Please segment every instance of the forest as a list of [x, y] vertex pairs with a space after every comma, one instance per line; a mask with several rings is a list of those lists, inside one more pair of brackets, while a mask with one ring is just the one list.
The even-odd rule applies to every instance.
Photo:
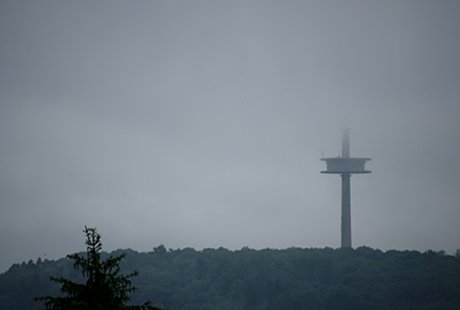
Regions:
[[[131, 302], [135, 303], [144, 300], [150, 300], [164, 309], [177, 310], [229, 310], [330, 309], [460, 309], [460, 255], [447, 255], [443, 252], [428, 251], [423, 253], [415, 251], [384, 251], [363, 247], [355, 249], [309, 248], [270, 249], [256, 250], [245, 248], [233, 251], [222, 248], [197, 250], [191, 248], [179, 249], [169, 249], [159, 245], [151, 251], [140, 253], [129, 249], [116, 251], [102, 255], [117, 255], [127, 253], [121, 264], [123, 274], [138, 271], [140, 275], [131, 280], [137, 289], [132, 295]], [[39, 259], [12, 265], [6, 272], [0, 275], [0, 309], [43, 309], [43, 305], [33, 299], [38, 296], [60, 294], [57, 284], [49, 281], [50, 277], [65, 277], [78, 282], [81, 275], [73, 267], [69, 259], [45, 260]]]

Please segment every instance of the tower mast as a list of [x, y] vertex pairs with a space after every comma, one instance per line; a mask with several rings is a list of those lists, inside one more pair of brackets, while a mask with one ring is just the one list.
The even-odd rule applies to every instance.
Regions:
[[352, 248], [351, 227], [351, 174], [357, 174], [370, 173], [371, 171], [365, 169], [365, 162], [371, 160], [370, 158], [364, 158], [350, 157], [350, 143], [349, 130], [347, 129], [342, 132], [342, 156], [331, 158], [322, 158], [321, 160], [326, 162], [327, 167], [325, 171], [321, 171], [321, 173], [332, 174], [340, 174], [341, 176], [342, 189], [341, 212], [341, 248]]

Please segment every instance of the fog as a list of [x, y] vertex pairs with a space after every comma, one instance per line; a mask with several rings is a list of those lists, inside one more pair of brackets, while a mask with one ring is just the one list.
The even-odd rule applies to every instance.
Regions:
[[82, 229], [85, 225], [98, 227], [105, 249], [131, 248], [145, 252], [163, 243], [167, 248], [210, 247], [242, 248], [333, 247], [340, 246], [340, 177], [319, 174], [325, 168], [320, 156], [336, 156], [340, 148], [341, 129], [351, 127], [351, 156], [372, 157], [367, 165], [372, 174], [352, 176], [352, 245], [386, 249], [444, 250], [450, 254], [460, 247], [460, 164], [460, 18], [459, 1], [29, 1], [3, 0], [0, 7], [0, 271], [6, 270], [11, 264], [39, 257], [53, 259], [84, 249]]

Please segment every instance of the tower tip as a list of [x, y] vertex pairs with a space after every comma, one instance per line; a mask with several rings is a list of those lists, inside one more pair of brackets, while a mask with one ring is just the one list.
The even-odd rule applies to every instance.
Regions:
[[342, 133], [342, 157], [345, 158], [349, 158], [350, 156], [350, 142], [349, 129], [344, 129]]

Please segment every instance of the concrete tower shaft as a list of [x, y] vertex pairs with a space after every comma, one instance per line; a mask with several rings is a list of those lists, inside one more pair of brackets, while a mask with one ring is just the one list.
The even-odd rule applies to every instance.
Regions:
[[352, 248], [351, 233], [351, 195], [350, 184], [351, 174], [347, 173], [341, 174], [342, 187], [341, 222], [341, 247], [346, 248]]
[[[342, 173], [341, 176], [342, 197], [341, 220], [341, 247], [350, 248], [352, 247], [351, 234], [351, 190], [350, 185], [351, 173]], [[345, 129], [342, 133], [342, 158], [349, 159], [350, 157], [350, 143], [349, 130]]]

